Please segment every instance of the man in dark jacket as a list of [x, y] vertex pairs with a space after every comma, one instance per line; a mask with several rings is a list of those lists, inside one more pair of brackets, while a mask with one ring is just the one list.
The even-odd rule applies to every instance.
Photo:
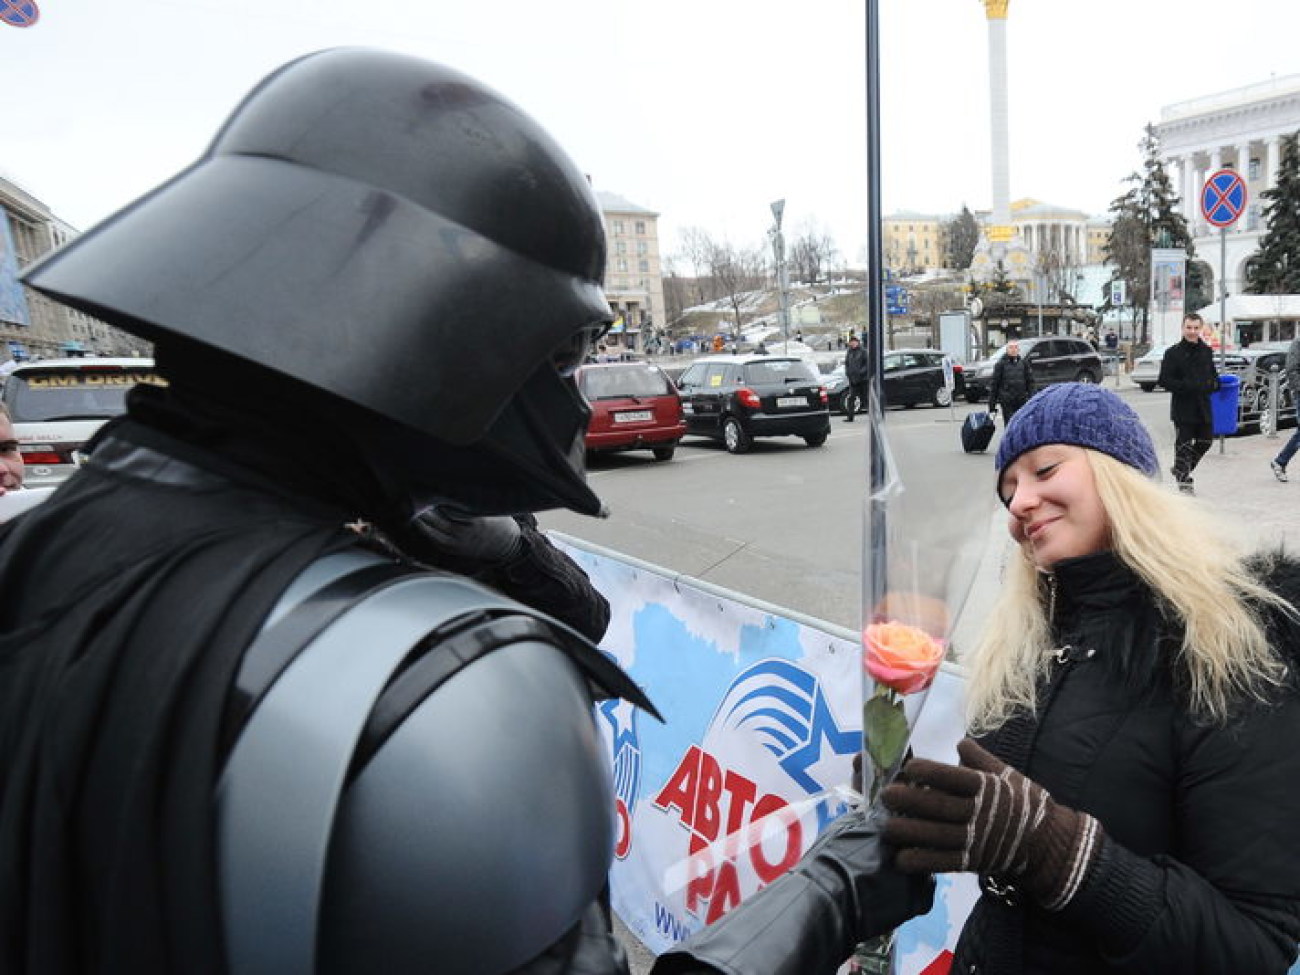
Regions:
[[[642, 692], [587, 639], [605, 628], [604, 608], [588, 611], [528, 515], [559, 507], [594, 516], [603, 510], [581, 467], [588, 409], [571, 376], [613, 317], [601, 286], [606, 251], [599, 208], [581, 169], [522, 111], [470, 77], [412, 57], [344, 48], [305, 56], [272, 73], [240, 104], [201, 159], [176, 177], [25, 271], [28, 286], [152, 342], [166, 385], [132, 389], [126, 415], [103, 428], [86, 465], [42, 505], [0, 527], [0, 972], [10, 975], [430, 972], [622, 975], [627, 968], [602, 896], [615, 839], [610, 775], [592, 715], [593, 698], [618, 697], [655, 714]], [[928, 907], [930, 888], [881, 865], [877, 823], [861, 813], [842, 816], [791, 871], [659, 961], [667, 973], [831, 971], [855, 944]], [[555, 608], [558, 618], [472, 581], [469, 575]]]
[[848, 341], [848, 350], [844, 359], [845, 374], [850, 386], [850, 393], [844, 397], [846, 422], [853, 422], [856, 409], [866, 409], [871, 375], [870, 365], [867, 350], [862, 345], [857, 335], [851, 334]]
[[989, 388], [989, 411], [1001, 410], [1004, 424], [1009, 424], [1012, 418], [1034, 392], [1032, 373], [1028, 360], [1021, 357], [1019, 343], [1014, 340], [1008, 342], [1004, 354], [995, 367]]
[[1189, 494], [1194, 493], [1193, 471], [1211, 445], [1213, 435], [1210, 396], [1219, 386], [1211, 348], [1202, 341], [1203, 319], [1197, 313], [1188, 313], [1182, 321], [1182, 339], [1166, 351], [1163, 357], [1158, 383], [1171, 393], [1170, 415], [1175, 428], [1175, 460], [1171, 471], [1181, 491]]

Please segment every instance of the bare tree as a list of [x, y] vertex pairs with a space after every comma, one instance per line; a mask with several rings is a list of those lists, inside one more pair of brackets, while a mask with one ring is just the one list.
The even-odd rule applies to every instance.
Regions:
[[743, 325], [745, 298], [751, 293], [764, 287], [770, 268], [763, 248], [738, 248], [725, 241], [714, 243], [710, 257], [710, 273], [720, 293], [719, 297], [725, 298], [731, 307], [734, 322], [733, 331], [737, 337]]
[[763, 247], [737, 248], [728, 241], [715, 239], [703, 228], [691, 227], [682, 232], [679, 249], [680, 258], [690, 264], [694, 272], [694, 304], [725, 299], [731, 309], [734, 333], [738, 335], [745, 318], [744, 306], [746, 295], [765, 287], [770, 264]]
[[670, 333], [674, 326], [681, 318], [689, 302], [689, 290], [692, 280], [678, 274], [674, 257], [670, 257], [664, 262], [662, 280], [663, 284], [666, 320], [665, 324]]
[[797, 237], [793, 241], [788, 251], [787, 261], [797, 280], [811, 285], [818, 283], [824, 270], [829, 269], [838, 258], [838, 249], [829, 234], [812, 220], [804, 222]]

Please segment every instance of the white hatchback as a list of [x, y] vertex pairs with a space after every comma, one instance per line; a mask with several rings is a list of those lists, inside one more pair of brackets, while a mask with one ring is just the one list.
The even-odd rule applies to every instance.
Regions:
[[71, 475], [81, 463], [83, 447], [106, 421], [126, 411], [125, 394], [138, 383], [166, 384], [155, 370], [152, 358], [101, 358], [89, 357], [45, 360], [20, 364], [6, 376], [2, 400], [10, 415], [26, 468], [25, 486], [38, 487], [57, 485]]

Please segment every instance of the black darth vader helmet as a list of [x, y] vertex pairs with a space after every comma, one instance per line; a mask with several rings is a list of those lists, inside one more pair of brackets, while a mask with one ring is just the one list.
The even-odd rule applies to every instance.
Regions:
[[31, 268], [24, 280], [40, 292], [152, 341], [221, 350], [355, 405], [368, 424], [377, 418], [396, 452], [421, 459], [431, 477], [454, 468], [458, 480], [445, 492], [489, 510], [538, 510], [561, 505], [594, 514], [600, 506], [583, 479], [581, 446], [588, 410], [566, 374], [612, 319], [601, 285], [606, 249], [600, 214], [587, 180], [554, 141], [529, 117], [493, 91], [454, 70], [405, 55], [340, 48], [303, 57], [274, 72], [247, 96], [197, 163]]

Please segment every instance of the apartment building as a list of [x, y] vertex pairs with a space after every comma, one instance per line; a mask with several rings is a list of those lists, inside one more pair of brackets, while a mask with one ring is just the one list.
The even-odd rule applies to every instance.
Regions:
[[146, 343], [85, 314], [54, 302], [23, 285], [18, 278], [30, 263], [74, 236], [76, 232], [52, 213], [48, 207], [11, 181], [0, 176], [0, 359], [49, 358], [72, 354], [127, 355], [147, 352]]
[[618, 318], [609, 336], [609, 343], [630, 351], [644, 351], [648, 340], [653, 347], [656, 331], [665, 327], [666, 323], [658, 229], [659, 214], [609, 191], [597, 191], [596, 196], [602, 212], [608, 245], [608, 252], [604, 284], [607, 297]]

